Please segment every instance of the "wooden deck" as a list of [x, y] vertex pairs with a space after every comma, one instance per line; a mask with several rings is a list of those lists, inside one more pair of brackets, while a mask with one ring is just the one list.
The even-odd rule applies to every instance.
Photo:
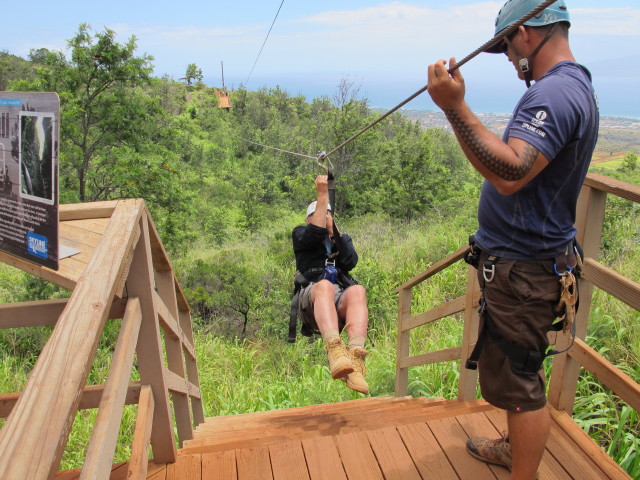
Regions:
[[[373, 397], [338, 403], [248, 414], [209, 418], [196, 429], [193, 439], [185, 442], [174, 464], [156, 464], [150, 461], [147, 478], [155, 480], [356, 480], [449, 480], [509, 479], [509, 472], [504, 468], [487, 465], [472, 458], [465, 450], [466, 439], [470, 436], [498, 437], [506, 428], [505, 414], [481, 400], [465, 402], [418, 398]], [[541, 480], [630, 479], [566, 414], [550, 408], [553, 419], [551, 433], [539, 472]], [[126, 464], [113, 465], [111, 479], [126, 479]], [[79, 470], [58, 472], [57, 480], [79, 479]]]

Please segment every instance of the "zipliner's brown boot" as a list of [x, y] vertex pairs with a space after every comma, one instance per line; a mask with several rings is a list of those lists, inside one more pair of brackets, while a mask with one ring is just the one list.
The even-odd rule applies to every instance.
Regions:
[[354, 367], [348, 353], [345, 345], [339, 335], [325, 340], [331, 375], [335, 379], [345, 377], [354, 371]]
[[354, 348], [350, 348], [348, 352], [352, 363], [354, 367], [354, 371], [346, 376], [346, 383], [349, 388], [353, 390], [366, 395], [369, 391], [369, 387], [365, 379], [367, 373], [364, 361], [369, 352], [359, 346]]

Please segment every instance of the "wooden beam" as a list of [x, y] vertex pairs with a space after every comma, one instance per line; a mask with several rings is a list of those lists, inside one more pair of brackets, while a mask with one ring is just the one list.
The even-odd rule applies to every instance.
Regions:
[[[98, 408], [103, 394], [105, 385], [94, 385], [84, 387], [77, 410]], [[20, 393], [0, 394], [0, 418], [4, 418], [8, 417], [19, 398]], [[139, 399], [140, 391], [140, 382], [129, 382], [125, 396], [125, 405], [137, 404]]]
[[[187, 375], [187, 379], [193, 383], [196, 387], [200, 388], [199, 376], [196, 357], [197, 356], [185, 355], [185, 364]], [[195, 426], [199, 425], [204, 422], [204, 413], [202, 399], [192, 397], [191, 401], [193, 420]], [[190, 312], [182, 310], [178, 313], [181, 318], [180, 323], [182, 325], [188, 324], [189, 328], [185, 331], [183, 326], [183, 332], [191, 340], [191, 344], [193, 344], [193, 335], [191, 327], [191, 319]]]
[[27, 261], [21, 258], [2, 251], [0, 251], [0, 262], [6, 263], [6, 264], [47, 281], [48, 281], [69, 290], [73, 290], [76, 285], [75, 276], [63, 274], [47, 268]]
[[418, 284], [463, 258], [465, 253], [469, 247], [468, 245], [464, 245], [456, 251], [449, 255], [449, 256], [433, 265], [426, 270], [409, 281], [403, 284], [393, 292], [397, 294], [404, 289], [410, 288]]
[[196, 359], [195, 348], [179, 326], [178, 322], [170, 312], [162, 299], [157, 292], [154, 291], [153, 294], [155, 306], [161, 321], [161, 322], [165, 328], [163, 330], [172, 337], [179, 340], [183, 344], [185, 348], [192, 357]]
[[460, 360], [462, 350], [460, 346], [447, 349], [441, 350], [419, 355], [408, 357], [398, 359], [398, 363], [401, 368], [405, 368], [415, 366], [425, 365], [447, 361]]
[[469, 401], [476, 398], [477, 382], [478, 374], [477, 370], [471, 370], [466, 368], [466, 361], [469, 357], [477, 341], [480, 321], [478, 310], [479, 299], [481, 295], [481, 292], [477, 278], [477, 270], [469, 264], [467, 271], [466, 301], [464, 315], [464, 325], [461, 349], [461, 354], [460, 373], [458, 387], [458, 399], [462, 401]]
[[129, 295], [140, 297], [143, 318], [137, 348], [138, 365], [142, 383], [150, 385], [153, 391], [155, 405], [154, 410], [153, 428], [151, 434], [151, 442], [155, 461], [162, 463], [175, 461], [177, 452], [176, 450], [169, 397], [163, 373], [164, 369], [164, 358], [158, 322], [158, 317], [154, 302], [155, 278], [152, 261], [147, 217], [148, 213], [145, 209], [140, 220], [141, 230], [141, 238], [137, 245], [130, 271], [126, 284]]
[[[184, 352], [191, 346], [190, 356], [195, 357], [195, 352], [184, 335], [182, 327], [178, 322], [179, 314], [177, 303], [175, 285], [174, 272], [170, 269], [164, 271], [156, 272], [157, 301], [161, 303], [167, 317], [170, 317], [178, 334], [173, 339], [165, 335], [165, 353], [169, 370], [186, 379]], [[193, 423], [189, 406], [189, 397], [185, 394], [174, 392], [172, 396], [174, 411], [174, 415], [179, 444], [182, 448], [183, 442], [193, 437]], [[159, 309], [158, 314], [162, 317]]]
[[153, 265], [154, 269], [159, 272], [166, 271], [172, 271], [172, 269], [169, 257], [161, 241], [158, 231], [152, 221], [149, 221], [149, 225], [150, 245], [152, 253]]
[[583, 430], [576, 425], [576, 423], [566, 412], [557, 410], [552, 407], [548, 406], [552, 419], [562, 430], [566, 434], [579, 446], [581, 450], [593, 460], [609, 479], [623, 479], [630, 478], [625, 471]]
[[410, 331], [403, 328], [404, 321], [411, 315], [412, 291], [411, 287], [401, 289], [399, 293], [398, 304], [398, 335], [396, 359], [396, 369], [395, 392], [396, 397], [403, 397], [407, 395], [408, 385], [408, 368], [400, 366], [400, 359], [408, 357], [410, 350]]
[[403, 331], [412, 329], [440, 319], [445, 317], [454, 315], [464, 310], [466, 301], [466, 296], [461, 296], [456, 299], [440, 305], [426, 312], [419, 314], [413, 315], [404, 321], [402, 327]]
[[604, 175], [591, 173], [587, 175], [584, 184], [600, 191], [612, 194], [625, 199], [630, 200], [636, 203], [640, 203], [640, 186], [635, 185], [611, 178]]
[[42, 351], [17, 402], [0, 433], [0, 478], [27, 478], [36, 480], [51, 478], [57, 470], [95, 354], [100, 336], [109, 313], [109, 306], [114, 297], [116, 283], [121, 276], [128, 253], [135, 244], [134, 232], [143, 208], [143, 202], [139, 200], [123, 200], [118, 202], [116, 209], [108, 224], [105, 234], [74, 291], [49, 340]]
[[96, 202], [88, 203], [66, 204], [59, 204], [59, 221], [63, 221], [98, 218], [110, 218], [115, 210], [118, 202], [116, 199], [112, 201]]
[[130, 459], [126, 478], [133, 480], [146, 480], [148, 465], [148, 455], [153, 418], [154, 406], [154, 401], [151, 386], [145, 385], [141, 388], [140, 401], [137, 414]]
[[110, 473], [122, 418], [126, 389], [131, 372], [142, 317], [138, 298], [133, 297], [129, 299], [111, 364], [104, 392], [89, 444], [82, 471], [82, 478], [107, 478]]
[[[54, 325], [68, 304], [69, 298], [60, 299], [0, 304], [0, 329], [31, 327], [49, 325]], [[122, 318], [126, 305], [126, 301], [121, 299], [115, 299], [111, 305], [108, 317], [109, 319]]]
[[[606, 203], [607, 194], [588, 185], [584, 185], [579, 196], [576, 213], [577, 238], [582, 244], [585, 257], [597, 260], [599, 254]], [[581, 368], [579, 364], [568, 355], [558, 355], [553, 358], [553, 367], [548, 389], [548, 402], [557, 409], [572, 413]], [[580, 307], [577, 312], [575, 320], [577, 338], [584, 339], [586, 335], [593, 290], [593, 284], [585, 279], [579, 282], [579, 291]], [[556, 349], [562, 350], [570, 346], [570, 335], [559, 335], [556, 344]]]
[[199, 388], [184, 378], [175, 373], [168, 369], [164, 369], [165, 382], [166, 382], [168, 390], [179, 393], [187, 395], [191, 397], [201, 398], [201, 393]]
[[568, 352], [568, 355], [575, 359], [587, 370], [592, 373], [605, 385], [635, 410], [640, 412], [640, 385], [599, 354], [582, 340], [576, 339], [572, 347]]
[[635, 309], [640, 311], [640, 284], [623, 276], [611, 269], [590, 258], [586, 258], [583, 265], [583, 278], [591, 282], [592, 284], [601, 289]]

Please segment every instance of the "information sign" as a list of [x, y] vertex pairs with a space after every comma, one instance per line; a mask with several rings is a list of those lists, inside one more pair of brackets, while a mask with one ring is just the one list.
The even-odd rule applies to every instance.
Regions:
[[57, 93], [0, 92], [0, 249], [35, 263], [57, 270], [59, 257], [58, 226], [58, 163], [59, 141], [59, 99]]

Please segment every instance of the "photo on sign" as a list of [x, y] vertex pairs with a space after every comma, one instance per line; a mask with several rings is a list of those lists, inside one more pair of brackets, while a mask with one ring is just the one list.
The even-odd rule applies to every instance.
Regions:
[[51, 113], [21, 111], [20, 116], [20, 132], [19, 136], [20, 144], [19, 148], [20, 156], [20, 198], [26, 198], [48, 204], [54, 204], [54, 178], [53, 143], [55, 114]]

